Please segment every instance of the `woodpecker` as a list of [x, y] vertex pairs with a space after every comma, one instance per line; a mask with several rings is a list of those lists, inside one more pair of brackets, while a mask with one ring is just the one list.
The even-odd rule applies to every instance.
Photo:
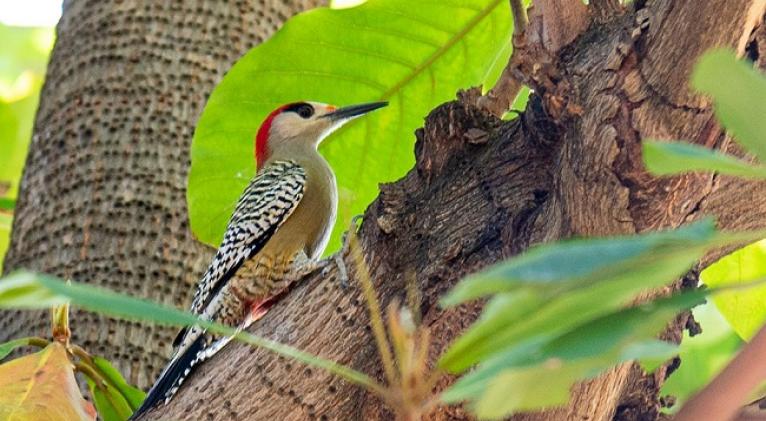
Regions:
[[[376, 102], [339, 108], [316, 102], [298, 102], [279, 107], [268, 115], [258, 130], [255, 141], [256, 174], [240, 197], [226, 229], [223, 240], [211, 264], [198, 284], [190, 310], [204, 319], [240, 329], [244, 329], [265, 314], [273, 298], [285, 290], [293, 279], [297, 279], [302, 270], [312, 271], [327, 245], [337, 213], [337, 187], [333, 170], [316, 150], [323, 139], [346, 122], [374, 110], [386, 106], [387, 102]], [[161, 402], [167, 403], [193, 369], [220, 350], [231, 338], [212, 334], [197, 325], [180, 331], [174, 343], [175, 349], [169, 362], [151, 389], [142, 405], [135, 413], [135, 417]]]

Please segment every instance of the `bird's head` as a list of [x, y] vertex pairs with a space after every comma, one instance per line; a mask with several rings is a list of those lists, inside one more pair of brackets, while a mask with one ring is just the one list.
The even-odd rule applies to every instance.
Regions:
[[288, 104], [277, 108], [268, 115], [259, 129], [256, 138], [256, 146], [255, 151], [258, 168], [262, 168], [264, 162], [277, 151], [305, 147], [316, 148], [323, 139], [346, 122], [376, 109], [386, 106], [388, 102], [374, 102], [338, 108], [327, 104], [306, 101]]

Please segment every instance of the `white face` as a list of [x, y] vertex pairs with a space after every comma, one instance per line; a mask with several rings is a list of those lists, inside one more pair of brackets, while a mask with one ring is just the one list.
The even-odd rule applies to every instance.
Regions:
[[338, 109], [334, 106], [316, 102], [303, 102], [294, 105], [284, 110], [273, 119], [270, 132], [270, 146], [273, 148], [284, 142], [303, 142], [308, 146], [317, 147], [321, 141], [346, 121], [322, 117]]

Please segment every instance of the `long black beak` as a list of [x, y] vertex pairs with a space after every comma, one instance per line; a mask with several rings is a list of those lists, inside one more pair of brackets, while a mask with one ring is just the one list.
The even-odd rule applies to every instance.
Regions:
[[335, 121], [340, 120], [345, 120], [362, 115], [377, 109], [387, 106], [388, 102], [384, 101], [382, 102], [377, 102], [354, 105], [343, 107], [335, 110], [322, 116], [324, 118], [328, 118]]

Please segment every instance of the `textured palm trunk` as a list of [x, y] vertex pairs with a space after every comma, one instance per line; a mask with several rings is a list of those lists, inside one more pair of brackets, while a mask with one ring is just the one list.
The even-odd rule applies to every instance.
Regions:
[[[210, 92], [238, 57], [273, 33], [290, 15], [321, 3], [317, 0], [189, 1], [126, 0], [122, 1], [67, 1], [57, 31], [57, 40], [51, 57], [21, 187], [10, 249], [5, 262], [6, 272], [19, 267], [42, 271], [178, 306], [187, 306], [195, 283], [212, 253], [194, 239], [188, 228], [185, 193], [191, 139], [197, 119]], [[75, 341], [90, 351], [114, 361], [133, 383], [147, 387], [162, 367], [169, 352], [175, 330], [117, 320], [105, 316], [79, 311], [71, 317]], [[0, 341], [31, 334], [46, 335], [50, 324], [47, 314], [38, 312], [1, 312], [0, 317]]]

